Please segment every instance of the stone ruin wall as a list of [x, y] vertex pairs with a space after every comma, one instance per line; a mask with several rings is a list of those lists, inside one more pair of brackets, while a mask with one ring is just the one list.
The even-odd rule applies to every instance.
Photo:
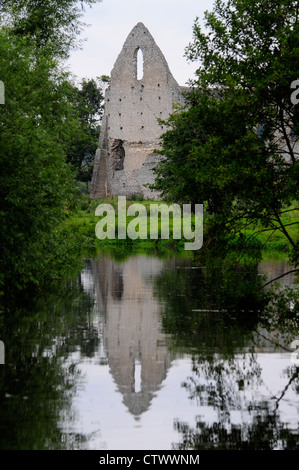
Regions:
[[[142, 195], [146, 199], [158, 199], [158, 193], [144, 186], [154, 182], [154, 176], [153, 169], [162, 156], [153, 153], [154, 149], [159, 149], [159, 139], [164, 131], [157, 119], [168, 119], [169, 114], [173, 112], [173, 105], [178, 103], [183, 104], [184, 100], [182, 92], [184, 88], [179, 86], [173, 77], [163, 55], [148, 30], [142, 23], [138, 23], [133, 29], [125, 42], [112, 70], [110, 83], [105, 96], [105, 110], [102, 122], [99, 147], [96, 153], [91, 189], [91, 198], [98, 198], [121, 195], [129, 197]], [[139, 49], [143, 56], [143, 77], [139, 79], [137, 68], [137, 56]]]

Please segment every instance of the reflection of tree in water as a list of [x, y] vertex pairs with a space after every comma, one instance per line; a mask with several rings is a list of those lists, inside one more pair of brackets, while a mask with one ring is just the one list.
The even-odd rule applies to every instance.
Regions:
[[[192, 351], [194, 358], [192, 376], [187, 378], [183, 386], [188, 390], [190, 399], [196, 401], [200, 408], [209, 407], [210, 411], [207, 416], [197, 417], [195, 428], [180, 420], [175, 421], [175, 428], [182, 434], [182, 442], [173, 446], [177, 449], [203, 449], [207, 448], [226, 449], [297, 449], [299, 433], [293, 433], [281, 419], [279, 407], [282, 399], [290, 387], [298, 393], [299, 385], [298, 376], [299, 368], [289, 367], [285, 373], [289, 374], [285, 386], [277, 396], [268, 400], [258, 397], [255, 392], [263, 382], [261, 369], [254, 351], [267, 331], [264, 327], [269, 326], [275, 316], [281, 320], [275, 322], [275, 327], [288, 324], [291, 314], [286, 298], [283, 303], [281, 294], [264, 291], [260, 288], [262, 281], [254, 266], [242, 268], [217, 266], [217, 268], [210, 266], [205, 268], [185, 269], [177, 269], [175, 273], [165, 270], [157, 281], [156, 286], [157, 294], [165, 303], [163, 318], [164, 332], [172, 334], [172, 347], [184, 351]], [[292, 336], [298, 333], [298, 321], [294, 322], [293, 312], [292, 325]], [[283, 340], [277, 335], [276, 344]], [[274, 316], [273, 309], [274, 305], [276, 309]]]
[[246, 269], [241, 267], [234, 267], [230, 269], [222, 270], [220, 266], [209, 268], [200, 268], [189, 266], [181, 267], [179, 263], [175, 268], [165, 269], [156, 280], [156, 295], [166, 304], [162, 316], [163, 326], [166, 333], [171, 333], [173, 340], [177, 346], [182, 345], [184, 349], [204, 348], [205, 352], [209, 350], [213, 352], [218, 351], [229, 353], [233, 353], [237, 347], [242, 348], [248, 341], [248, 337], [257, 326], [260, 312], [268, 300], [259, 288], [261, 279], [257, 276], [257, 270], [255, 266], [250, 266]]
[[[299, 449], [299, 432], [295, 433], [288, 429], [281, 419], [279, 413], [279, 401], [285, 393], [284, 389], [279, 397], [272, 397], [273, 404], [266, 401], [259, 401], [254, 395], [254, 382], [261, 380], [259, 367], [253, 354], [249, 361], [245, 359], [241, 365], [237, 359], [226, 361], [216, 361], [208, 364], [203, 362], [197, 363], [194, 368], [195, 377], [187, 379], [184, 385], [189, 391], [191, 399], [196, 399], [200, 405], [212, 407], [217, 413], [217, 419], [210, 423], [204, 421], [200, 416], [196, 418], [196, 425], [194, 429], [186, 423], [176, 420], [175, 427], [182, 435], [182, 442], [173, 446], [177, 449], [202, 449], [209, 448], [235, 450], [271, 450], [275, 449], [288, 450]], [[234, 411], [246, 417], [241, 424], [233, 424], [231, 416]], [[290, 382], [296, 381], [298, 385], [299, 368], [288, 371], [291, 375]], [[252, 396], [248, 399], [245, 392], [248, 386], [252, 391]]]
[[184, 450], [189, 449], [201, 450], [206, 448], [210, 449], [225, 450], [272, 450], [277, 448], [278, 443], [281, 450], [298, 450], [298, 446], [299, 433], [291, 433], [280, 421], [276, 414], [269, 410], [268, 406], [266, 403], [253, 418], [252, 424], [232, 425], [230, 428], [218, 422], [211, 425], [205, 423], [198, 420], [196, 424], [196, 429], [192, 429], [186, 424], [177, 422], [175, 425], [176, 429], [183, 435], [182, 443], [175, 446], [176, 449]]
[[[90, 438], [74, 432], [70, 428], [66, 433], [60, 425], [65, 415], [71, 423], [74, 418], [74, 412], [71, 407], [71, 400], [80, 382], [80, 376], [76, 366], [76, 352], [80, 351], [80, 355], [92, 357], [98, 348], [99, 338], [89, 318], [93, 302], [83, 291], [78, 279], [64, 286], [58, 296], [56, 291], [53, 295], [41, 292], [39, 298], [26, 303], [26, 307], [8, 307], [1, 315], [1, 337], [5, 344], [5, 366], [0, 367], [0, 417], [1, 449], [59, 449], [84, 448], [84, 442]], [[25, 305], [24, 301], [20, 301], [18, 305]]]

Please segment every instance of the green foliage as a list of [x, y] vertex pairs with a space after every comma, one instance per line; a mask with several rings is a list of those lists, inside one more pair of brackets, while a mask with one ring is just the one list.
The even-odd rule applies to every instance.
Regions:
[[[150, 239], [150, 206], [156, 204], [160, 204], [160, 202], [151, 200], [141, 201], [135, 198], [126, 201], [127, 208], [137, 200], [145, 207], [147, 214], [147, 238], [132, 240], [128, 237], [123, 240], [118, 238], [118, 198], [93, 199], [82, 193], [76, 200], [76, 204], [68, 213], [63, 227], [64, 233], [76, 234], [84, 239], [86, 248], [100, 250], [108, 250], [114, 253], [121, 253], [121, 257], [127, 257], [134, 253], [154, 253], [158, 254], [175, 253], [178, 255], [184, 253], [184, 239], [173, 239], [173, 230], [171, 216], [169, 227], [169, 239], [161, 239], [161, 226], [159, 223], [158, 234], [158, 239]], [[99, 222], [99, 217], [95, 216], [95, 209], [100, 204], [107, 204], [111, 205], [115, 212], [115, 239], [108, 239], [100, 240], [96, 238], [95, 230], [97, 222]], [[135, 217], [131, 216], [127, 216], [126, 220], [127, 226]]]
[[81, 250], [90, 245], [86, 235], [79, 239], [79, 234], [66, 232], [64, 225], [69, 209], [76, 206], [76, 200], [79, 196], [72, 167], [69, 162], [73, 157], [72, 151], [80, 149], [80, 170], [83, 162], [90, 160], [94, 149], [95, 135], [98, 130], [98, 116], [102, 95], [94, 80], [84, 81], [80, 88], [76, 88], [62, 68], [62, 60], [69, 56], [70, 50], [78, 44], [77, 37], [83, 25], [80, 20], [85, 5], [92, 5], [99, 0], [83, 0], [79, 3], [75, 0], [24, 0], [20, 1], [2, 0], [0, 7], [0, 35], [1, 79], [5, 85], [5, 105], [0, 106], [0, 221], [1, 225], [0, 244], [1, 248], [0, 263], [0, 295], [7, 295], [60, 278], [80, 262]]
[[282, 1], [266, 0], [255, 2], [247, 0], [231, 0], [224, 2], [216, 0], [214, 11], [205, 15], [207, 32], [202, 31], [197, 20], [194, 26], [194, 39], [185, 52], [188, 58], [199, 63], [195, 79], [191, 82], [192, 90], [186, 97], [186, 107], [173, 113], [167, 122], [162, 123], [170, 128], [162, 137], [162, 148], [159, 152], [166, 157], [156, 170], [157, 177], [154, 188], [162, 192], [163, 196], [181, 202], [204, 203], [206, 213], [214, 216], [208, 220], [211, 229], [206, 240], [226, 237], [244, 231], [247, 225], [260, 226], [283, 234], [289, 246], [290, 260], [294, 265], [298, 265], [298, 230], [291, 236], [288, 224], [281, 220], [285, 210], [299, 199], [298, 173], [299, 169], [298, 153], [295, 146], [299, 144], [297, 128], [299, 108], [291, 103], [291, 82], [299, 77], [298, 53], [299, 47], [298, 4], [294, 1]]
[[77, 114], [78, 124], [78, 131], [73, 137], [69, 145], [67, 153], [67, 162], [70, 163], [76, 173], [76, 178], [82, 182], [87, 182], [91, 180], [95, 154], [98, 144], [100, 129], [100, 121], [103, 111], [103, 102], [104, 98], [102, 88], [102, 83], [93, 79], [85, 79], [81, 82], [80, 87], [70, 86], [69, 99], [74, 106]]
[[82, 29], [83, 25], [80, 20], [85, 5], [91, 5], [100, 2], [101, 0], [21, 0], [16, 2], [15, 0], [2, 0], [0, 7], [1, 17], [5, 23], [9, 25], [13, 33], [22, 37], [36, 49], [47, 49], [52, 56], [59, 56], [64, 58], [68, 56], [71, 49], [75, 47], [77, 43], [77, 37]]
[[[5, 105], [0, 107], [0, 207], [1, 231], [0, 235], [1, 257], [1, 271], [0, 286], [11, 284], [13, 288], [19, 289], [31, 284], [38, 284], [46, 273], [50, 276], [52, 264], [47, 261], [54, 256], [55, 244], [62, 238], [56, 233], [65, 216], [64, 210], [75, 196], [75, 190], [72, 173], [65, 161], [65, 151], [74, 131], [77, 126], [72, 107], [66, 99], [66, 92], [68, 88], [67, 77], [59, 71], [56, 61], [46, 54], [37, 54], [36, 49], [31, 48], [21, 37], [12, 35], [10, 31], [2, 28], [0, 34], [1, 79], [5, 82]], [[65, 253], [62, 259], [67, 258]]]

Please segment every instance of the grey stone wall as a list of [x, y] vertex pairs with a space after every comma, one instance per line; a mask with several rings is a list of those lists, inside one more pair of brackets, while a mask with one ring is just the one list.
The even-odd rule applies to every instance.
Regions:
[[[121, 195], [129, 197], [133, 195], [141, 195], [145, 198], [157, 199], [159, 195], [144, 186], [154, 181], [153, 169], [161, 157], [157, 154], [153, 154], [153, 150], [159, 148], [159, 138], [164, 131], [157, 119], [166, 119], [173, 110], [173, 105], [178, 103], [183, 104], [184, 100], [182, 90], [173, 77], [164, 56], [148, 30], [142, 23], [138, 23], [133, 29], [126, 40], [112, 70], [110, 85], [106, 92], [105, 101], [105, 109], [99, 142], [99, 147], [96, 153], [94, 169], [91, 187], [91, 198], [97, 198]], [[137, 74], [137, 56], [139, 49], [143, 56], [143, 75], [141, 79]]]

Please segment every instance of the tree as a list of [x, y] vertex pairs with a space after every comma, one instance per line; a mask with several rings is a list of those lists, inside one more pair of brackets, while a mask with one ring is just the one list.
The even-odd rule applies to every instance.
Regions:
[[288, 225], [282, 222], [282, 214], [298, 200], [299, 154], [299, 109], [291, 100], [291, 85], [299, 76], [298, 54], [299, 40], [298, 3], [290, 0], [265, 0], [253, 2], [246, 0], [216, 0], [213, 12], [205, 14], [207, 32], [202, 32], [197, 18], [193, 31], [193, 42], [185, 51], [190, 60], [199, 62], [199, 66], [186, 99], [186, 109], [176, 111], [165, 124], [170, 128], [161, 138], [162, 147], [160, 153], [166, 157], [156, 170], [157, 176], [155, 187], [167, 197], [182, 202], [205, 202], [206, 214], [212, 214], [213, 235], [239, 232], [249, 223], [283, 233], [289, 242], [292, 262], [297, 266], [299, 255], [298, 239], [291, 236]]
[[83, 79], [79, 87], [74, 86], [70, 88], [70, 98], [77, 112], [78, 121], [80, 125], [79, 131], [74, 137], [70, 144], [67, 154], [67, 162], [71, 164], [75, 171], [77, 180], [87, 183], [91, 180], [94, 158], [98, 142], [100, 130], [100, 122], [103, 111], [103, 103], [104, 97], [102, 88], [103, 84], [100, 78], [96, 80], [92, 79]]
[[77, 43], [77, 38], [82, 29], [83, 24], [80, 20], [85, 5], [90, 5], [101, 2], [101, 0], [24, 0], [16, 2], [13, 0], [1, 0], [0, 12], [5, 24], [9, 25], [13, 33], [21, 36], [33, 44], [36, 49], [43, 49], [47, 48], [51, 54], [65, 58], [67, 57], [71, 48], [76, 47]]
[[74, 189], [72, 172], [65, 162], [65, 149], [76, 124], [73, 118], [72, 108], [65, 99], [66, 78], [59, 74], [55, 62], [48, 57], [35, 57], [36, 51], [24, 46], [22, 39], [11, 35], [2, 29], [0, 35], [1, 74], [5, 85], [5, 105], [0, 107], [0, 207], [1, 229], [0, 239], [1, 251], [1, 284], [9, 281], [17, 288], [32, 283], [38, 283], [42, 277], [42, 273], [51, 267], [50, 261], [54, 256], [52, 242], [55, 232], [63, 217], [63, 209], [68, 205]]
[[[80, 244], [70, 236], [66, 239], [61, 228], [67, 210], [77, 194], [71, 167], [66, 161], [70, 145], [82, 130], [76, 107], [69, 99], [70, 76], [62, 70], [62, 58], [67, 57], [71, 47], [75, 46], [79, 25], [80, 12], [77, 1], [27, 0], [16, 2], [6, 0], [1, 2], [0, 41], [1, 80], [5, 85], [5, 105], [0, 105], [0, 221], [1, 225], [0, 242], [0, 296], [7, 296], [34, 286], [39, 286], [47, 280], [59, 277], [76, 263]], [[96, 0], [86, 0], [83, 4], [93, 4]]]

